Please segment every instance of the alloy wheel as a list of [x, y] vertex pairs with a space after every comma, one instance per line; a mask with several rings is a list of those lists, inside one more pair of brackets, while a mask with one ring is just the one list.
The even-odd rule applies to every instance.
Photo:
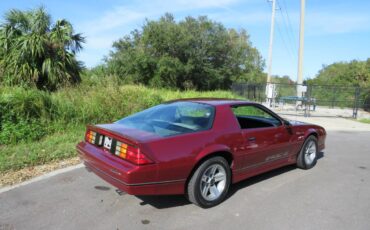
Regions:
[[306, 164], [310, 165], [311, 164], [312, 164], [316, 157], [317, 148], [316, 147], [316, 143], [313, 141], [311, 141], [307, 143], [304, 155], [304, 157]]
[[219, 198], [225, 189], [227, 177], [226, 176], [226, 172], [224, 168], [220, 165], [218, 164], [213, 164], [208, 167], [204, 172], [201, 178], [200, 185], [201, 194], [204, 199], [208, 201], [213, 201]]

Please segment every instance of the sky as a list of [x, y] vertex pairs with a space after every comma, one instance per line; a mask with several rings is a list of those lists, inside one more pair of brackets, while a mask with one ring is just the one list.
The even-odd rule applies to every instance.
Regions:
[[[98, 0], [94, 1], [84, 0], [75, 1], [71, 0], [58, 1], [54, 0], [16, 0], [10, 1], [0, 0], [0, 13], [2, 17], [10, 9], [28, 10], [40, 6], [44, 6], [54, 20], [65, 18], [73, 24], [76, 32], [81, 33], [86, 37], [86, 43], [82, 52], [78, 54], [78, 59], [84, 62], [87, 67], [92, 67], [103, 62], [103, 58], [109, 54], [113, 42], [126, 35], [135, 29], [140, 29], [147, 20], [156, 20], [166, 12], [172, 13], [178, 22], [188, 16], [196, 17], [205, 15], [215, 21], [223, 23], [227, 28], [244, 29], [248, 31], [252, 44], [258, 49], [265, 60], [267, 60], [271, 20], [271, 3], [266, 0], [135, 0], [128, 1], [122, 0]], [[323, 66], [339, 61], [364, 60], [370, 57], [370, 1], [358, 0], [347, 1], [341, 0], [306, 0], [303, 71], [304, 78], [313, 78]], [[272, 75], [287, 75], [296, 80], [297, 73], [300, 6], [300, 0], [277, 0], [275, 30], [272, 60]]]

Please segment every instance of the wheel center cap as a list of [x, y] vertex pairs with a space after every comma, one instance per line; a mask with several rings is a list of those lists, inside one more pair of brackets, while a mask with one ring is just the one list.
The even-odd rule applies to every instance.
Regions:
[[210, 184], [212, 187], [215, 183], [215, 179], [211, 179]]

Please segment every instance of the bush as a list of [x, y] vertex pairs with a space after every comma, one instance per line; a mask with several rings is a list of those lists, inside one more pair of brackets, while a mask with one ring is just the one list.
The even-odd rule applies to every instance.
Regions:
[[0, 144], [6, 144], [15, 143], [19, 141], [28, 141], [40, 139], [43, 136], [48, 133], [47, 125], [50, 120], [51, 116], [50, 110], [53, 108], [52, 102], [49, 94], [38, 90], [27, 90], [20, 88], [0, 88]]
[[181, 98], [202, 97], [214, 97], [235, 98], [235, 95], [226, 91], [209, 91], [205, 92], [191, 91], [177, 91], [162, 89], [155, 89], [142, 86], [127, 85], [123, 86], [114, 81], [107, 80], [105, 84], [84, 84], [78, 87], [66, 88], [56, 92], [50, 93], [34, 89], [14, 88], [0, 87], [0, 144], [14, 144], [20, 142], [26, 142], [38, 140], [47, 135], [62, 130], [66, 130], [70, 127], [85, 125], [91, 123], [109, 123], [144, 109], [161, 103], [165, 101]]
[[39, 119], [41, 118], [50, 119], [50, 112], [53, 108], [51, 98], [49, 93], [41, 91], [34, 89], [26, 89], [19, 87], [14, 87], [12, 88], [8, 87], [0, 88], [0, 117], [7, 116], [5, 117], [15, 119], [20, 118], [25, 120], [32, 119]]
[[37, 140], [44, 136], [47, 132], [45, 127], [36, 120], [30, 120], [28, 121], [24, 120], [20, 120], [14, 123], [13, 121], [6, 120], [2, 122], [2, 126], [0, 134], [0, 144], [8, 144], [15, 143], [19, 141], [28, 141]]

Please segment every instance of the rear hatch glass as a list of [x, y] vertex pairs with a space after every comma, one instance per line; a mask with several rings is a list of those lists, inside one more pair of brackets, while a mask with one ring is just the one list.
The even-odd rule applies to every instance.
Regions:
[[162, 104], [148, 109], [117, 121], [116, 123], [124, 126], [128, 128], [137, 129], [156, 134], [163, 137], [193, 132], [211, 129], [213, 123], [215, 112], [214, 106], [193, 102], [174, 102], [172, 103]]

